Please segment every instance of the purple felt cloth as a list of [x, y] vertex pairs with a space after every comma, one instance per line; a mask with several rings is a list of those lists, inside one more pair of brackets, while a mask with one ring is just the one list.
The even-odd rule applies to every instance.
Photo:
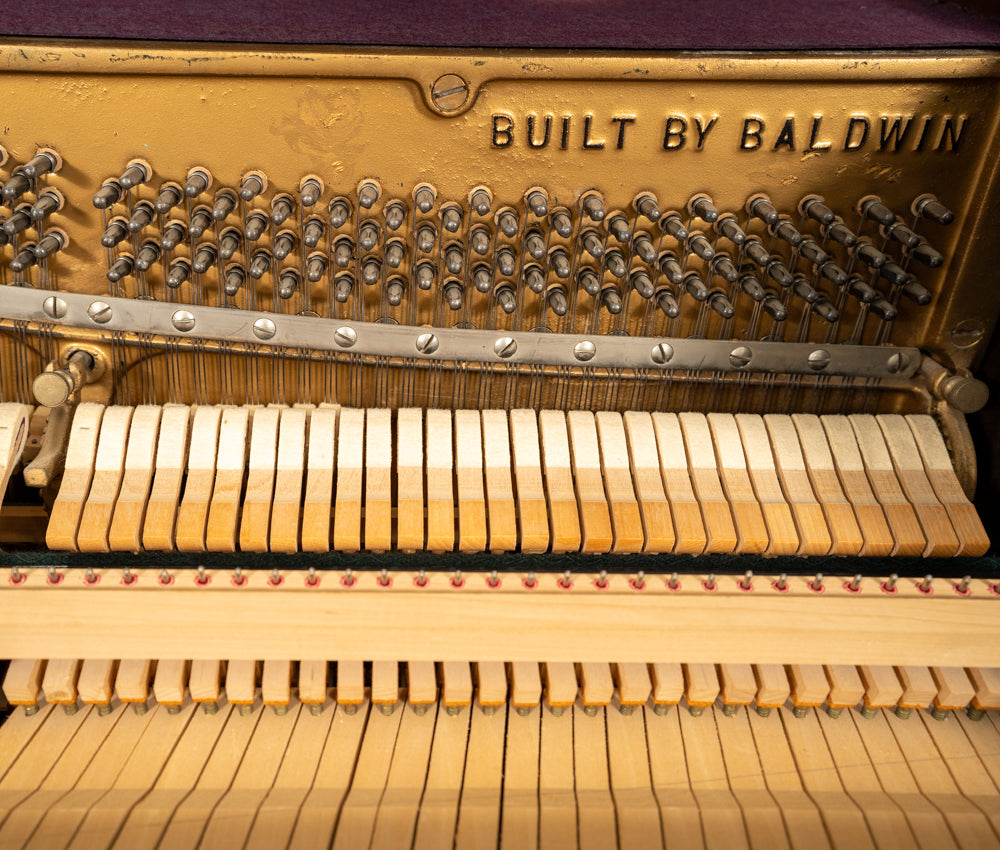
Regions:
[[978, 47], [1000, 46], [1000, 21], [994, 12], [976, 13], [969, 6], [992, 10], [996, 0], [964, 0], [960, 3], [931, 0], [683, 0], [672, 2], [633, 0], [413, 0], [409, 3], [398, 0], [301, 0], [283, 3], [270, 0], [86, 0], [24, 4], [3, 0], [0, 10], [0, 36], [53, 37], [303, 44], [479, 47], [488, 48], [729, 49], [864, 49]]

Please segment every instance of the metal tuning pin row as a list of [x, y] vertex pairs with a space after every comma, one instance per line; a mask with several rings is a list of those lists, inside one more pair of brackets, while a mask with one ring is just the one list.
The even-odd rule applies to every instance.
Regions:
[[[68, 237], [61, 227], [53, 226], [53, 214], [57, 226], [65, 204], [64, 194], [55, 186], [48, 185], [51, 177], [61, 170], [63, 162], [58, 153], [50, 148], [39, 149], [25, 162], [19, 165], [13, 164], [7, 151], [0, 147], [0, 203], [10, 211], [8, 215], [0, 214], [0, 249], [10, 247], [12, 257], [7, 265], [14, 274], [14, 283], [50, 288], [48, 260], [68, 245]], [[33, 281], [29, 279], [29, 270], [37, 268], [37, 278]]]

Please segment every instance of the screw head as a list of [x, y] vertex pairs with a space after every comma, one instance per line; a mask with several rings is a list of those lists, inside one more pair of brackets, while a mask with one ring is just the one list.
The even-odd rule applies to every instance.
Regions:
[[729, 360], [732, 366], [736, 368], [742, 368], [747, 366], [750, 362], [752, 358], [752, 352], [747, 346], [739, 346], [731, 351]]
[[808, 366], [815, 371], [821, 371], [827, 368], [831, 359], [829, 352], [824, 349], [816, 349], [809, 354], [807, 360]]
[[501, 358], [510, 358], [517, 352], [517, 343], [512, 337], [501, 337], [495, 342], [494, 349], [497, 356]]
[[469, 97], [469, 83], [457, 74], [449, 74], [441, 75], [431, 86], [431, 99], [436, 109], [442, 112], [454, 112], [462, 108], [466, 103]]
[[353, 346], [357, 340], [357, 332], [351, 327], [344, 326], [337, 329], [334, 333], [334, 340], [340, 347], [349, 348]]
[[439, 339], [434, 333], [423, 333], [418, 336], [416, 340], [416, 348], [419, 353], [426, 354], [432, 354], [439, 348]]
[[171, 320], [174, 327], [179, 331], [186, 332], [192, 330], [196, 323], [194, 315], [190, 311], [184, 310], [177, 310], [172, 316]]
[[674, 354], [674, 349], [669, 343], [660, 343], [653, 346], [650, 356], [653, 362], [659, 365], [663, 365], [671, 360]]
[[576, 359], [582, 362], [590, 361], [596, 354], [596, 345], [591, 341], [585, 340], [577, 343], [574, 347], [573, 352]]
[[95, 301], [90, 304], [87, 312], [92, 321], [99, 324], [104, 324], [110, 321], [113, 315], [111, 306], [105, 302], [101, 301]]
[[265, 340], [271, 339], [276, 334], [276, 327], [273, 321], [267, 318], [258, 318], [253, 324], [252, 329], [255, 336], [260, 339]]
[[64, 300], [56, 296], [50, 296], [43, 301], [43, 310], [50, 318], [57, 319], [63, 318], [67, 314], [68, 306]]
[[897, 374], [902, 372], [910, 365], [910, 358], [902, 352], [898, 352], [891, 355], [888, 359], [886, 365], [887, 370], [892, 374]]

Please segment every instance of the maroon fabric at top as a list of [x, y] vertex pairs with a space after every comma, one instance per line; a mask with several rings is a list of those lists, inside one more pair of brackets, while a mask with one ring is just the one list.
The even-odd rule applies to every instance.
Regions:
[[1000, 19], [995, 12], [973, 12], [969, 5], [991, 11], [996, 0], [827, 0], [645, 0], [411, 0], [299, 0], [293, 3], [276, 0], [87, 0], [17, 3], [6, 0], [0, 13], [0, 37], [48, 37], [298, 44], [415, 46], [502, 48], [677, 49], [860, 49], [1000, 47]]

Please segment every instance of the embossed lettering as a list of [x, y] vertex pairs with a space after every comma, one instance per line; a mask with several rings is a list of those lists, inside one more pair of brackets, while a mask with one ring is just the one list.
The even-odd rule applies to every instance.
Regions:
[[809, 152], [828, 150], [832, 147], [830, 142], [818, 142], [817, 139], [822, 121], [822, 115], [815, 115], [813, 118], [809, 144], [806, 150]]
[[605, 140], [595, 140], [591, 139], [591, 125], [594, 117], [588, 114], [584, 119], [584, 136], [582, 148], [586, 149], [603, 149], [605, 146]]
[[663, 147], [664, 150], [677, 150], [683, 148], [686, 142], [687, 121], [683, 117], [675, 116], [669, 116], [666, 120]]
[[892, 152], [898, 152], [905, 141], [912, 123], [912, 116], [905, 117], [899, 116], [890, 122], [890, 117], [884, 116], [881, 118], [879, 151], [884, 152], [891, 146]]
[[779, 134], [774, 143], [773, 150], [777, 151], [781, 147], [787, 147], [789, 151], [795, 151], [794, 130], [794, 117], [792, 116], [786, 119]]
[[616, 116], [611, 119], [613, 124], [618, 122], [619, 126], [616, 149], [620, 150], [624, 148], [626, 126], [635, 122], [635, 116]]
[[937, 150], [942, 151], [950, 149], [953, 152], [957, 152], [966, 124], [967, 117], [963, 116], [959, 119], [961, 123], [956, 130], [955, 119], [949, 117], [945, 120]]
[[766, 125], [762, 119], [754, 117], [748, 117], [744, 119], [742, 133], [740, 143], [740, 149], [746, 151], [758, 150], [762, 144], [762, 135]]
[[[844, 143], [843, 150], [856, 150], [864, 146], [867, 140], [870, 128], [870, 122], [868, 118], [864, 116], [854, 116], [849, 121]], [[860, 137], [857, 137], [856, 130], [860, 127]]]
[[702, 120], [701, 116], [696, 116], [695, 120], [696, 130], [698, 137], [696, 148], [702, 150], [707, 136], [718, 121], [718, 116], [713, 116], [707, 125], [702, 126]]
[[530, 114], [527, 118], [527, 139], [529, 147], [534, 148], [544, 148], [548, 145], [549, 141], [552, 120], [551, 116], [545, 116], [544, 125], [544, 136], [540, 142], [536, 142], [535, 137], [535, 116]]
[[492, 117], [492, 145], [496, 148], [505, 148], [510, 146], [513, 142], [513, 136], [514, 120], [510, 116], [502, 114], [494, 114]]
[[565, 151], [568, 147], [569, 133], [571, 116], [563, 116], [562, 121], [562, 125], [560, 149]]

